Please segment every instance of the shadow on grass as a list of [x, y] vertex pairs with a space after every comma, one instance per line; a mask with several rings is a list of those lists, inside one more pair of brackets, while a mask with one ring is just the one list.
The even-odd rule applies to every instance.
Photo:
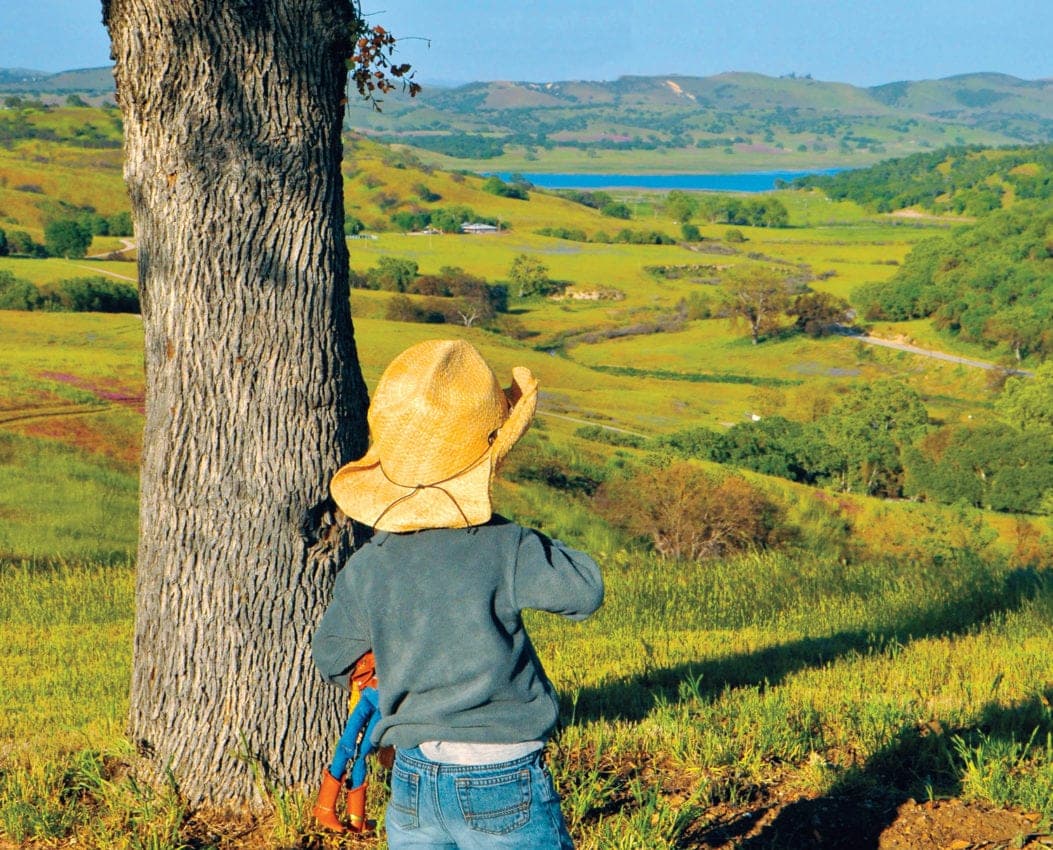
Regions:
[[[690, 836], [690, 847], [725, 847], [731, 842], [742, 850], [799, 850], [877, 850], [882, 833], [896, 820], [898, 810], [907, 800], [960, 795], [965, 762], [961, 746], [1021, 744], [1053, 734], [1053, 688], [1011, 708], [990, 702], [974, 725], [952, 730], [913, 724], [902, 727], [889, 743], [860, 766], [845, 771], [825, 795], [788, 804], [758, 832], [755, 824], [773, 808], [760, 799], [748, 810]], [[657, 668], [580, 691], [566, 701], [564, 716], [579, 722], [602, 719], [639, 722], [658, 706], [687, 699], [714, 697], [729, 688], [774, 686], [800, 670], [821, 667], [841, 658], [865, 655], [929, 637], [963, 634], [978, 628], [997, 614], [1019, 609], [1026, 601], [1053, 590], [1053, 582], [1034, 570], [1019, 568], [989, 582], [963, 588], [957, 596], [906, 614], [890, 627], [845, 631], [819, 637], [809, 637], [755, 651], [666, 668]]]
[[964, 634], [999, 613], [1015, 610], [1052, 583], [1033, 569], [1018, 569], [963, 588], [960, 596], [904, 614], [896, 624], [805, 638], [757, 650], [663, 668], [658, 667], [563, 695], [563, 718], [577, 723], [602, 719], [640, 722], [659, 704], [675, 703], [688, 696], [714, 696], [727, 688], [774, 686], [798, 671], [823, 666], [844, 657], [885, 651], [889, 647], [931, 637]]
[[[1053, 732], [1053, 688], [1011, 707], [989, 702], [974, 725], [951, 730], [915, 725], [902, 727], [891, 742], [873, 755], [863, 766], [848, 771], [823, 797], [797, 801], [783, 808], [775, 818], [756, 835], [738, 845], [741, 850], [795, 850], [808, 847], [817, 850], [878, 850], [883, 832], [895, 822], [900, 806], [915, 799], [955, 797], [962, 793], [961, 779], [967, 767], [961, 751], [974, 752], [977, 747], [1003, 752], [1020, 748], [1030, 740], [1045, 741]], [[994, 841], [1005, 836], [974, 835], [969, 838], [978, 842]], [[711, 836], [717, 843], [704, 843], [700, 846], [721, 846], [724, 834]]]

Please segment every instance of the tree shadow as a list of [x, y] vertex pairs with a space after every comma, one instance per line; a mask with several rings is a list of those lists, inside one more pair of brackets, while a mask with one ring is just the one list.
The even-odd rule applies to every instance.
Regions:
[[887, 647], [936, 636], [963, 634], [988, 620], [994, 615], [1016, 609], [1048, 583], [1033, 569], [1021, 568], [989, 581], [963, 587], [961, 595], [909, 612], [889, 627], [874, 627], [804, 638], [756, 650], [662, 668], [648, 666], [641, 672], [562, 694], [561, 716], [570, 722], [587, 722], [599, 720], [640, 722], [658, 705], [675, 703], [687, 697], [714, 696], [726, 689], [777, 685], [797, 671], [821, 667], [843, 657], [884, 651]]
[[[799, 800], [783, 808], [774, 820], [755, 835], [738, 846], [743, 850], [782, 850], [792, 848], [813, 848], [817, 850], [878, 850], [883, 832], [897, 819], [899, 807], [913, 799], [954, 797], [962, 794], [962, 776], [966, 768], [965, 754], [985, 748], [1003, 752], [1008, 748], [1024, 746], [1031, 740], [1045, 741], [1053, 732], [1053, 687], [1011, 707], [988, 702], [975, 723], [947, 731], [935, 724], [902, 726], [890, 743], [872, 755], [863, 766], [847, 771], [822, 798]], [[986, 836], [971, 836], [978, 841]]]

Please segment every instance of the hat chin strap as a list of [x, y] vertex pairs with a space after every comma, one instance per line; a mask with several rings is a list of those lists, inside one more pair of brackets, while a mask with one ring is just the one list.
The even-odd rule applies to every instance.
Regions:
[[385, 478], [393, 485], [411, 490], [389, 504], [374, 521], [372, 525], [373, 530], [391, 510], [424, 490], [431, 489], [437, 490], [445, 495], [456, 508], [464, 522], [465, 528], [471, 525], [466, 514], [454, 496], [445, 488], [441, 486], [467, 473], [479, 465], [490, 456], [493, 439], [491, 436], [490, 444], [479, 457], [451, 475], [431, 483], [420, 483], [413, 485], [407, 485], [393, 479], [385, 470], [382, 462], [378, 462], [378, 467]]

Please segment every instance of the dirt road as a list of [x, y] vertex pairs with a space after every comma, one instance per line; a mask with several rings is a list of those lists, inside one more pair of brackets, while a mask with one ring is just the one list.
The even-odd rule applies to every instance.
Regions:
[[[851, 335], [852, 338], [866, 344], [884, 347], [903, 351], [917, 355], [987, 370], [993, 370], [1003, 368], [998, 364], [959, 356], [936, 350], [922, 348], [911, 344], [896, 341], [867, 335]], [[1030, 370], [1017, 369], [1013, 370], [1013, 374], [1029, 376], [1034, 376]]]

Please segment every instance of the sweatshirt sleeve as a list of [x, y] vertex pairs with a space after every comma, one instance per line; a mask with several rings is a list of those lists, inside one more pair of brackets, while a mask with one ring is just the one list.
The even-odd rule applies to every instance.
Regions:
[[522, 529], [516, 562], [513, 595], [518, 609], [532, 608], [562, 615], [574, 620], [583, 620], [599, 608], [603, 601], [604, 587], [599, 567], [593, 559], [585, 553], [575, 550], [532, 529]]
[[348, 688], [348, 675], [357, 660], [372, 648], [368, 623], [362, 615], [355, 594], [351, 591], [349, 573], [350, 567], [346, 567], [336, 576], [333, 599], [316, 629], [312, 642], [312, 656], [317, 667], [324, 678], [344, 688]]

